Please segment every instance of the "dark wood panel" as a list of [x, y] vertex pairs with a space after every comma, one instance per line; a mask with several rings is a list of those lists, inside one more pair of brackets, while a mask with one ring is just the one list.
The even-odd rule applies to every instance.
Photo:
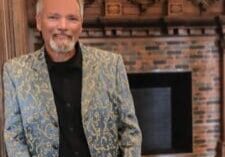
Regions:
[[[96, 23], [101, 19], [107, 19], [115, 21], [118, 19], [120, 21], [124, 19], [125, 22], [128, 19], [132, 19], [135, 21], [139, 20], [140, 18], [152, 21], [155, 21], [151, 19], [157, 19], [156, 21], [162, 18], [166, 18], [171, 17], [174, 19], [181, 20], [185, 17], [185, 21], [192, 21], [193, 17], [200, 20], [203, 18], [205, 19], [209, 18], [210, 19], [214, 17], [219, 15], [224, 14], [224, 0], [202, 0], [198, 1], [194, 0], [156, 0], [158, 1], [152, 0], [148, 1], [144, 0], [125, 0], [121, 1], [117, 0], [86, 0], [85, 3], [84, 17], [84, 22], [87, 23], [95, 22]], [[30, 27], [35, 27], [35, 5], [37, 0], [26, 0], [28, 8], [28, 19]]]
[[3, 97], [2, 74], [2, 68], [5, 61], [16, 56], [27, 53], [28, 49], [28, 33], [27, 14], [26, 1], [24, 0], [19, 0], [15, 1], [11, 0], [0, 0], [0, 51], [1, 49], [0, 58], [0, 68], [1, 66], [0, 74], [1, 78], [0, 79], [0, 156], [2, 157], [6, 157], [3, 135], [4, 123], [4, 112]]

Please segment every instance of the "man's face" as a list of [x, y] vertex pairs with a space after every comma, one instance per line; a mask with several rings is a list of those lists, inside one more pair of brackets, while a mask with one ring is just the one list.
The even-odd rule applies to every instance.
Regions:
[[37, 15], [36, 19], [37, 25], [37, 29], [42, 32], [42, 34], [47, 50], [50, 50], [54, 52], [58, 52], [65, 53], [70, 51], [74, 49], [74, 46], [78, 40], [80, 34], [82, 30], [82, 22], [83, 20], [80, 13], [80, 8], [78, 2], [75, 0], [43, 0], [41, 12]]

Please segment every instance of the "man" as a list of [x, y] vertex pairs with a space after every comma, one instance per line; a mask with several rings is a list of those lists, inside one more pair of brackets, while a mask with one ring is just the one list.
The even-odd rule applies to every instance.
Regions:
[[7, 151], [9, 157], [94, 157], [139, 157], [141, 153], [141, 134], [135, 114], [132, 98], [130, 93], [125, 69], [122, 61], [122, 57], [118, 55], [82, 45], [77, 41], [82, 30], [83, 14], [83, 0], [39, 0], [37, 4], [37, 13], [36, 18], [37, 28], [42, 34], [44, 42], [44, 47], [37, 51], [9, 61], [4, 65], [4, 77], [5, 107], [5, 127], [4, 134]]

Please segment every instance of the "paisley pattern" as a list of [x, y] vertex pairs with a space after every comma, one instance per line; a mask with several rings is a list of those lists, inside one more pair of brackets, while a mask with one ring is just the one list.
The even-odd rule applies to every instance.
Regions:
[[[82, 121], [85, 134], [92, 157], [116, 157], [120, 156], [127, 157], [141, 157], [141, 142], [142, 138], [141, 133], [135, 114], [133, 102], [129, 88], [125, 68], [121, 56], [101, 50], [81, 45], [83, 59], [82, 94]], [[13, 59], [4, 64], [4, 77], [3, 75], [5, 98], [5, 126], [4, 135], [7, 151], [9, 157], [58, 157], [59, 139], [58, 119], [53, 94], [43, 50], [43, 48], [36, 52]]]

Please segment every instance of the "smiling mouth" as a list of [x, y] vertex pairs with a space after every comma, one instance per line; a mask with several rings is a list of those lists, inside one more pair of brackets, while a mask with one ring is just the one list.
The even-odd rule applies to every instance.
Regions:
[[71, 39], [71, 36], [63, 34], [56, 34], [52, 36], [55, 38], [60, 39]]
[[54, 34], [55, 37], [69, 37], [69, 35], [63, 34]]

